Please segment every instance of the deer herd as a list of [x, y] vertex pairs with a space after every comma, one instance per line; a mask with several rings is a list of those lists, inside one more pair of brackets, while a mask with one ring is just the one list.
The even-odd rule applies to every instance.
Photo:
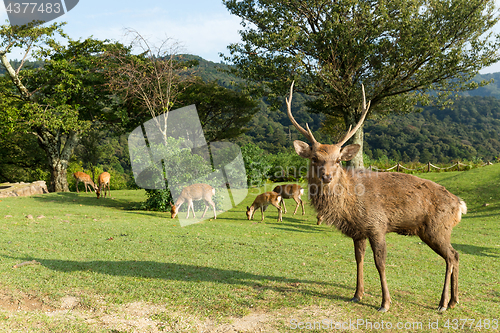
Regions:
[[[382, 289], [382, 301], [378, 311], [383, 312], [389, 310], [391, 299], [387, 283], [385, 270], [387, 253], [386, 234], [392, 232], [402, 235], [416, 235], [434, 251], [445, 260], [446, 266], [444, 284], [438, 310], [442, 311], [455, 306], [458, 302], [459, 255], [450, 242], [452, 228], [458, 224], [467, 210], [465, 202], [438, 184], [412, 175], [392, 172], [388, 173], [379, 173], [361, 169], [347, 169], [342, 166], [342, 162], [351, 160], [361, 148], [356, 144], [344, 145], [362, 125], [370, 107], [370, 102], [366, 103], [364, 87], [362, 87], [361, 117], [356, 126], [349, 129], [343, 138], [336, 144], [321, 144], [314, 137], [307, 123], [305, 130], [294, 118], [291, 111], [293, 88], [292, 82], [289, 96], [286, 100], [288, 117], [297, 130], [307, 139], [308, 143], [297, 140], [293, 142], [296, 153], [301, 157], [309, 160], [308, 181], [308, 194], [311, 204], [316, 209], [318, 225], [324, 222], [328, 225], [333, 225], [345, 235], [352, 238], [357, 269], [356, 287], [352, 302], [358, 302], [364, 297], [364, 283], [363, 266], [367, 240], [371, 246]], [[277, 186], [271, 191], [260, 194], [246, 210], [247, 219], [252, 219], [256, 210], [260, 209], [262, 222], [267, 207], [272, 204], [278, 211], [278, 222], [282, 220], [282, 212], [287, 213], [284, 199], [293, 199], [296, 204], [293, 216], [301, 205], [303, 215], [305, 214], [304, 203], [301, 197], [304, 193], [304, 189], [296, 184]], [[195, 217], [193, 201], [204, 200], [205, 206], [204, 217], [210, 205], [216, 219], [216, 209], [213, 199], [216, 190], [208, 184], [194, 184], [183, 189], [175, 204], [171, 203], [171, 217], [175, 218], [183, 202], [188, 204], [187, 219], [191, 210]], [[74, 176], [78, 183], [83, 181], [86, 191], [88, 184], [95, 190], [99, 199], [102, 188], [107, 185], [109, 191], [109, 173], [104, 173], [99, 176], [99, 186], [94, 185], [89, 176], [78, 171]]]
[[110, 173], [106, 172], [101, 173], [98, 178], [98, 186], [94, 183], [89, 175], [83, 172], [75, 172], [73, 175], [76, 181], [76, 190], [78, 194], [79, 192], [78, 186], [80, 182], [84, 183], [84, 187], [87, 194], [88, 187], [96, 193], [98, 199], [100, 198], [103, 190], [104, 190], [104, 197], [106, 197], [106, 193], [110, 196]]

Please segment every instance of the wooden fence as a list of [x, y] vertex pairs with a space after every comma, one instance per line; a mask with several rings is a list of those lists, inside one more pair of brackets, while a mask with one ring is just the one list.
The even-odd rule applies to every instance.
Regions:
[[[448, 167], [440, 167], [436, 166], [429, 162], [425, 165], [419, 168], [413, 169], [405, 167], [399, 162], [397, 164], [389, 168], [385, 169], [381, 169], [371, 165], [369, 167], [370, 170], [378, 171], [383, 172], [395, 171], [399, 172], [403, 170], [420, 172], [430, 172], [434, 170], [439, 170], [437, 171], [446, 170], [450, 170], [456, 168], [458, 172], [466, 169], [462, 167], [467, 167], [471, 165], [458, 162]], [[476, 167], [482, 167], [488, 165], [492, 165], [491, 161], [480, 165], [476, 165]]]

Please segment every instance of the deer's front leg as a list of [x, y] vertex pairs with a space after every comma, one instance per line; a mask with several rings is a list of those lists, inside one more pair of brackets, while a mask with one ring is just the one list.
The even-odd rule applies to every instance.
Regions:
[[372, 248], [374, 255], [374, 259], [376, 267], [379, 273], [381, 285], [382, 293], [382, 300], [381, 307], [377, 310], [380, 312], [385, 312], [389, 310], [391, 300], [386, 279], [385, 268], [386, 259], [387, 253], [386, 248], [385, 235], [375, 235], [370, 238], [370, 244]]
[[366, 239], [362, 239], [360, 240], [354, 240], [355, 255], [357, 266], [357, 278], [356, 291], [353, 298], [350, 300], [353, 302], [359, 302], [362, 298], [364, 294], [364, 286], [363, 269], [364, 259], [366, 247]]
[[[188, 201], [188, 206], [186, 219], [189, 218], [190, 210], [192, 203], [192, 201]], [[194, 214], [194, 211], [193, 212]]]

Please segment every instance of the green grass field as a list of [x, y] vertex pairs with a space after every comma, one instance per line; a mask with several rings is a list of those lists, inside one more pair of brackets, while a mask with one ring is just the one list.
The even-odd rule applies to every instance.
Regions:
[[[288, 213], [283, 215], [283, 222], [277, 222], [277, 211], [270, 205], [264, 223], [260, 223], [260, 212], [256, 213], [254, 222], [246, 220], [245, 209], [260, 191], [251, 188], [248, 198], [235, 209], [220, 214], [217, 219], [182, 227], [166, 213], [140, 211], [133, 208], [146, 198], [142, 190], [113, 191], [111, 199], [97, 200], [93, 194], [59, 193], [23, 198], [3, 198], [0, 202], [0, 332], [297, 332], [325, 332], [346, 330], [436, 332], [436, 324], [442, 331], [500, 331], [500, 164], [463, 172], [432, 173], [421, 176], [442, 184], [467, 202], [469, 212], [453, 230], [452, 245], [460, 252], [460, 305], [441, 314], [437, 312], [445, 271], [445, 261], [417, 238], [388, 234], [387, 277], [393, 304], [387, 314], [376, 312], [381, 300], [380, 283], [369, 246], [365, 263], [365, 297], [358, 305], [348, 301], [354, 294], [356, 272], [352, 241], [330, 226], [317, 226], [312, 206], [306, 205], [306, 215], [292, 216], [293, 200], [287, 200]], [[32, 260], [41, 264], [12, 268], [17, 264]]]

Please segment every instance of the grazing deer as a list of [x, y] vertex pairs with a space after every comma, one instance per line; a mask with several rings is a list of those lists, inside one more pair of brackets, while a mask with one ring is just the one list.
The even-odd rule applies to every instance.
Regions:
[[99, 175], [98, 180], [99, 185], [96, 191], [97, 197], [99, 199], [101, 195], [102, 190], [104, 189], [104, 197], [106, 197], [106, 186], [107, 188], [108, 195], [110, 195], [110, 175], [108, 172], [104, 172]]
[[73, 175], [76, 181], [76, 190], [78, 194], [79, 192], [78, 186], [80, 182], [83, 182], [84, 184], [85, 190], [87, 194], [87, 189], [90, 184], [92, 190], [96, 191], [96, 186], [91, 179], [91, 177], [87, 174], [83, 172], [75, 172]]
[[278, 222], [282, 221], [282, 212], [281, 207], [279, 204], [282, 198], [279, 194], [273, 191], [274, 192], [266, 192], [261, 194], [257, 196], [251, 206], [247, 208], [246, 214], [248, 219], [249, 220], [253, 219], [254, 214], [256, 209], [260, 208], [262, 217], [261, 222], [264, 220], [264, 213], [266, 210], [268, 205], [272, 205], [278, 209]]
[[[293, 87], [292, 83], [289, 96], [286, 100], [288, 117], [297, 129], [309, 140], [310, 144], [300, 141], [294, 141], [294, 148], [301, 157], [309, 159], [308, 186], [310, 199], [318, 214], [318, 221], [323, 220], [329, 225], [334, 225], [343, 233], [353, 239], [357, 266], [357, 281], [356, 290], [352, 301], [359, 302], [364, 295], [363, 266], [367, 238], [372, 248], [375, 264], [379, 274], [382, 290], [382, 302], [379, 311], [384, 312], [389, 309], [391, 300], [386, 280], [385, 266], [387, 250], [385, 237], [386, 233], [393, 232], [404, 235], [418, 235], [427, 245], [444, 259], [446, 263], [445, 281], [438, 310], [442, 311], [455, 306], [458, 302], [459, 255], [450, 242], [452, 228], [460, 222], [462, 214], [468, 212], [465, 202], [434, 182], [403, 173], [380, 173], [357, 169], [347, 170], [342, 168], [341, 162], [351, 160], [361, 147], [353, 144], [342, 147], [362, 125], [371, 103], [367, 105], [363, 86], [362, 114], [358, 123], [351, 131], [351, 127], [342, 140], [336, 144], [322, 144], [316, 141], [307, 124], [307, 131], [297, 123], [291, 113], [291, 106]], [[451, 282], [451, 300], [448, 296]]]
[[304, 189], [300, 185], [294, 184], [287, 184], [285, 185], [279, 185], [274, 188], [273, 191], [281, 195], [281, 202], [283, 203], [284, 213], [288, 213], [287, 212], [285, 204], [284, 199], [289, 199], [293, 198], [297, 204], [294, 211], [293, 215], [295, 215], [300, 204], [302, 208], [302, 215], [306, 215], [305, 214], [304, 204], [301, 197], [304, 193]]
[[188, 202], [188, 207], [187, 214], [186, 218], [189, 218], [189, 213], [191, 208], [194, 217], [196, 217], [195, 214], [193, 201], [203, 200], [205, 204], [205, 209], [202, 216], [203, 219], [210, 205], [212, 206], [214, 215], [214, 219], [216, 219], [216, 211], [215, 204], [212, 199], [213, 195], [215, 195], [215, 190], [211, 185], [198, 183], [185, 187], [182, 191], [175, 204], [172, 204], [171, 213], [171, 218], [175, 218], [177, 216], [179, 209], [184, 202]]

